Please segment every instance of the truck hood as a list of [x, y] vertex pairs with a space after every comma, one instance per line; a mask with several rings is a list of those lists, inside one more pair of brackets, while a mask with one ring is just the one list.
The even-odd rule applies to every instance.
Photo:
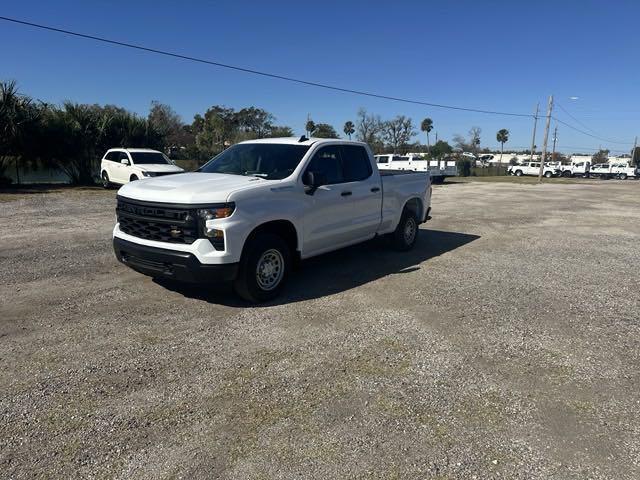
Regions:
[[189, 204], [202, 204], [226, 202], [229, 195], [234, 191], [250, 187], [250, 185], [264, 182], [264, 180], [254, 177], [228, 174], [212, 173], [201, 173], [192, 172], [146, 179], [130, 182], [119, 189], [118, 195], [137, 200], [164, 203]]
[[175, 165], [165, 164], [137, 164], [133, 166], [143, 171], [156, 172], [160, 173], [171, 172], [181, 172], [185, 171], [182, 168]]

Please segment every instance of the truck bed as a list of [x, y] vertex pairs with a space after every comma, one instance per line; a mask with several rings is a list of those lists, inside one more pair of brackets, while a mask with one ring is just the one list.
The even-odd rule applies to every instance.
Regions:
[[381, 177], [398, 175], [417, 174], [424, 174], [428, 172], [424, 172], [409, 170], [398, 170], [384, 169], [380, 169], [379, 171]]

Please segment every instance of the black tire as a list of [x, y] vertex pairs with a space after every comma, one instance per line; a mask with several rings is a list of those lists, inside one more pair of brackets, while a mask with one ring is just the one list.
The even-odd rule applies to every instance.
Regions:
[[627, 175], [626, 173], [623, 173], [619, 174], [619, 179], [621, 180], [625, 180], [627, 179]]
[[521, 170], [517, 170], [515, 173], [515, 175], [519, 177], [523, 175], [523, 172]]
[[562, 175], [563, 177], [567, 178], [571, 178], [572, 176], [572, 172], [570, 171], [564, 171]]
[[405, 208], [403, 212], [400, 220], [395, 230], [391, 235], [392, 245], [395, 250], [404, 252], [412, 249], [417, 241], [419, 230], [418, 220], [416, 216], [412, 211]]
[[544, 173], [544, 176], [547, 178], [551, 178], [553, 175], [553, 173], [549, 171], [548, 171]]
[[130, 182], [136, 181], [140, 179], [135, 175], [131, 175], [130, 180]]
[[[234, 283], [234, 289], [238, 295], [249, 302], [256, 303], [268, 301], [277, 297], [283, 288], [292, 265], [290, 248], [280, 236], [268, 233], [255, 235], [247, 241], [241, 259], [237, 277]], [[262, 273], [259, 272], [262, 267]]]
[[110, 188], [111, 184], [109, 177], [106, 171], [103, 171], [101, 176], [103, 189], [104, 188], [106, 189]]

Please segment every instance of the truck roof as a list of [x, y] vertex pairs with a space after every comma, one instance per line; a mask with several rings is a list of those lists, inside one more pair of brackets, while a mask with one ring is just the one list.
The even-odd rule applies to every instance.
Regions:
[[358, 145], [366, 145], [365, 143], [346, 139], [317, 138], [315, 137], [310, 138], [300, 141], [302, 137], [278, 137], [274, 138], [268, 138], [249, 140], [240, 143], [262, 143], [285, 144], [310, 145], [318, 143], [333, 143], [337, 142]]

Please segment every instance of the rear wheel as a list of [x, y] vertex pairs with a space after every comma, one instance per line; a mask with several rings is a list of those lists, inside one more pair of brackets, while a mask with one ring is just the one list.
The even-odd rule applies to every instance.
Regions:
[[234, 288], [237, 294], [249, 302], [256, 303], [268, 301], [278, 296], [283, 287], [291, 267], [291, 252], [286, 242], [279, 236], [272, 234], [258, 234], [248, 241], [243, 252], [240, 263], [238, 275], [234, 283]]
[[109, 177], [107, 172], [103, 170], [102, 174], [101, 179], [102, 177], [102, 184], [103, 188], [108, 189], [111, 185]]
[[562, 175], [563, 177], [567, 178], [571, 178], [572, 176], [572, 172], [570, 171], [564, 171]]
[[625, 173], [620, 173], [619, 175], [619, 179], [622, 180], [626, 180], [627, 178], [627, 174]]
[[419, 227], [417, 217], [411, 210], [405, 209], [402, 215], [399, 223], [392, 235], [392, 240], [393, 248], [399, 251], [407, 251], [412, 249], [416, 243], [419, 231]]

